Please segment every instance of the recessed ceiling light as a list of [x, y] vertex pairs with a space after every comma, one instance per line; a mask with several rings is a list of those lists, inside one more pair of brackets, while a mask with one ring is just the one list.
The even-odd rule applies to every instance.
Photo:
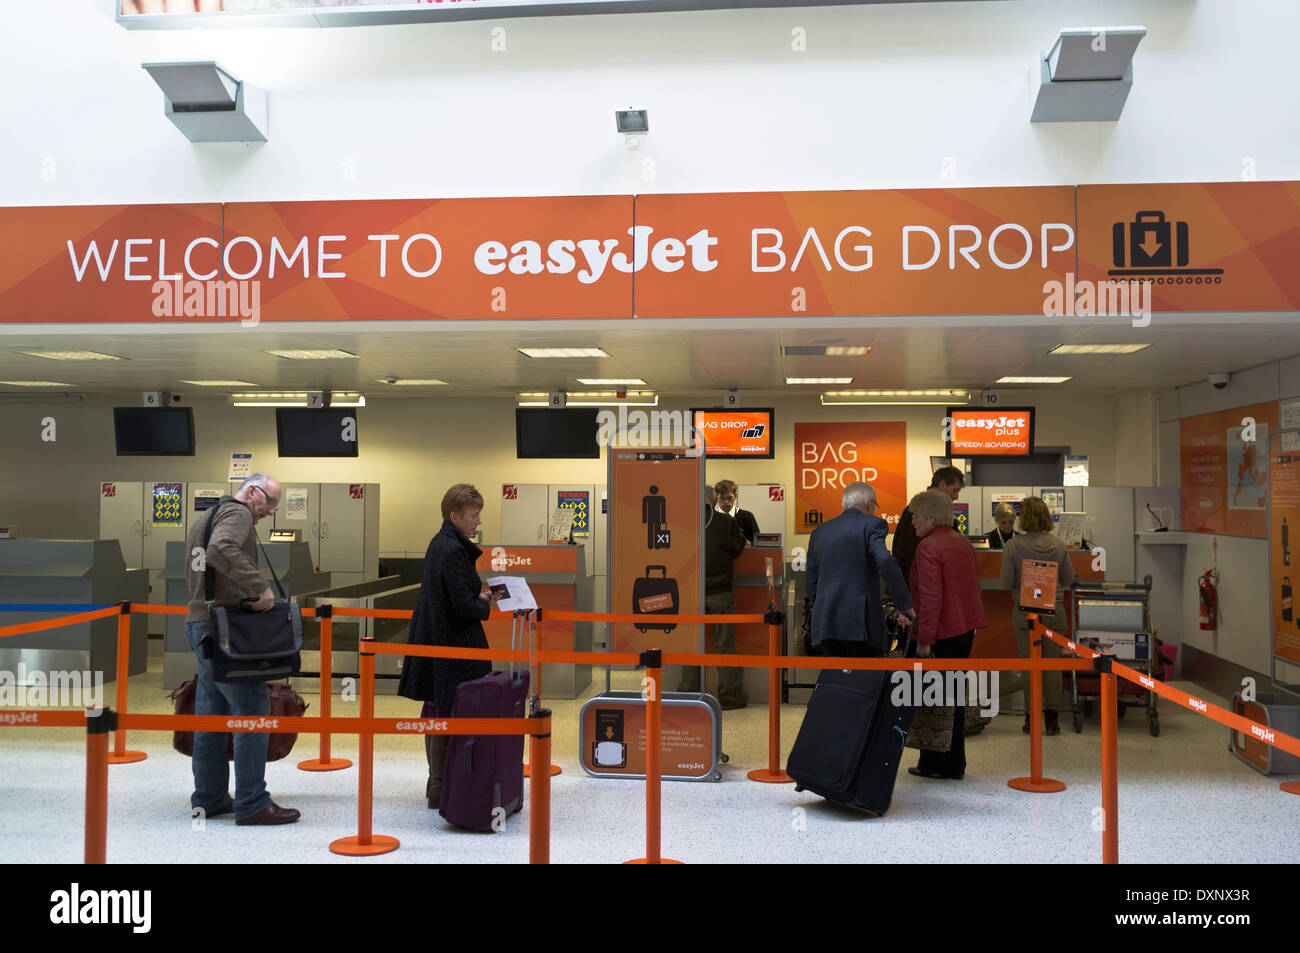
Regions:
[[1138, 344], [1062, 344], [1052, 349], [1048, 354], [1128, 354], [1136, 352], [1151, 346], [1149, 342]]
[[784, 382], [788, 385], [795, 385], [808, 384], [815, 385], [838, 384], [850, 384], [854, 381], [852, 377], [803, 378], [795, 377], [787, 377]]
[[865, 346], [833, 345], [828, 346], [816, 345], [801, 345], [797, 346], [787, 346], [782, 349], [786, 357], [847, 356], [862, 356], [868, 354], [872, 348]]
[[578, 378], [577, 381], [582, 384], [592, 386], [635, 385], [645, 386], [646, 382], [638, 378], [607, 378], [603, 379], [587, 378]]
[[25, 387], [71, 387], [72, 385], [60, 382], [40, 381], [4, 380], [6, 381], [0, 381], [0, 385], [5, 385]]
[[93, 351], [67, 351], [43, 349], [35, 350], [19, 350], [18, 352], [26, 355], [53, 360], [74, 361], [107, 360], [125, 360], [120, 357]]
[[821, 403], [826, 406], [835, 405], [951, 405], [955, 403], [966, 403], [969, 399], [969, 392], [964, 390], [942, 389], [920, 390], [876, 390], [849, 390], [824, 392], [820, 397]]
[[259, 385], [250, 382], [234, 380], [180, 380], [181, 383], [199, 386], [224, 387], [255, 387]]
[[1008, 376], [997, 379], [996, 383], [1001, 384], [1056, 384], [1063, 383], [1073, 378], [1069, 376], [1053, 377], [1044, 376], [1040, 377], [1030, 376]]
[[268, 350], [264, 353], [288, 359], [303, 360], [348, 359], [359, 359], [358, 355], [337, 349], [288, 349], [286, 350]]
[[516, 348], [516, 350], [531, 358], [571, 358], [594, 357], [610, 357], [602, 348], [585, 347], [522, 348]]
[[[243, 407], [307, 407], [308, 392], [255, 392], [231, 394], [232, 406]], [[331, 393], [331, 407], [366, 407], [364, 396], [357, 392], [336, 392]]]
[[385, 379], [377, 382], [397, 386], [449, 386], [445, 381], [434, 379]]
[[871, 349], [869, 346], [850, 346], [840, 345], [838, 346], [827, 346], [825, 352], [827, 356], [860, 356], [868, 354]]

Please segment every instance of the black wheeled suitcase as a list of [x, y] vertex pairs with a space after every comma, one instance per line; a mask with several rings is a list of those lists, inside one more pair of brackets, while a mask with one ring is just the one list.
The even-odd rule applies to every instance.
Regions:
[[891, 702], [892, 671], [824, 670], [807, 705], [807, 711], [788, 760], [786, 771], [796, 781], [796, 790], [805, 790], [878, 817], [888, 810], [902, 754], [915, 710], [909, 706], [896, 706]]
[[[645, 575], [634, 580], [632, 597], [634, 614], [640, 615], [669, 614], [677, 614], [679, 610], [679, 591], [676, 579], [667, 577], [667, 567], [662, 565], [648, 565], [645, 571]], [[637, 622], [636, 627], [644, 633], [653, 628], [668, 632], [676, 628], [676, 623], [655, 622], [648, 620], [644, 622]], [[651, 575], [653, 570], [658, 570], [658, 576]]]

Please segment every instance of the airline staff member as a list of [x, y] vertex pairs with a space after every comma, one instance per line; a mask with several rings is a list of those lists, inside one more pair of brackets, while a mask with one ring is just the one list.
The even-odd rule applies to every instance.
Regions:
[[987, 536], [990, 549], [1003, 549], [1005, 544], [1018, 534], [1014, 530], [1016, 515], [1014, 509], [1011, 504], [1004, 502], [998, 504], [993, 513], [997, 528]]
[[737, 484], [733, 481], [724, 479], [717, 482], [713, 488], [717, 494], [716, 510], [733, 518], [749, 544], [753, 545], [755, 537], [760, 531], [755, 517], [748, 511], [739, 508]]

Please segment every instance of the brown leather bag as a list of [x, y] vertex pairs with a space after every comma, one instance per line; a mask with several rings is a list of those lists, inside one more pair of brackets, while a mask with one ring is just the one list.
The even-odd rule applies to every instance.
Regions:
[[[288, 683], [268, 682], [267, 686], [269, 697], [269, 717], [298, 717], [304, 715], [308, 705], [292, 688]], [[175, 701], [174, 713], [178, 715], [193, 715], [195, 710], [197, 675], [171, 692], [169, 696]], [[274, 733], [269, 736], [267, 761], [277, 761], [289, 755], [296, 741], [297, 733]], [[192, 758], [194, 737], [192, 732], [175, 731], [173, 739], [173, 749]], [[226, 756], [228, 760], [233, 760], [233, 734], [228, 736]]]

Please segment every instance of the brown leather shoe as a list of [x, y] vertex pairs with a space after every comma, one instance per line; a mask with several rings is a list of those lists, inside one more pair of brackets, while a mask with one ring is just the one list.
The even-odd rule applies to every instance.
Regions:
[[253, 814], [236, 820], [236, 825], [278, 825], [296, 822], [300, 817], [300, 812], [295, 809], [281, 808], [272, 801], [267, 807]]

